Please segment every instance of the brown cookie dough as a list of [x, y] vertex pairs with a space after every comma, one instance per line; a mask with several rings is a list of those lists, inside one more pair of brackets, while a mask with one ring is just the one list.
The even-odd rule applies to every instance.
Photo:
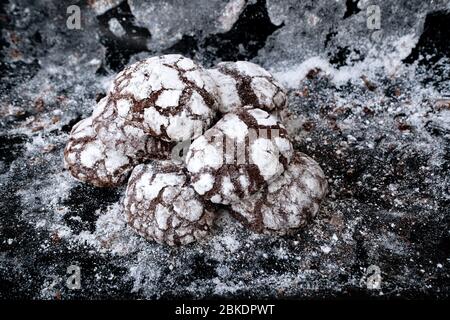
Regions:
[[137, 163], [132, 159], [119, 151], [108, 147], [101, 141], [97, 137], [92, 125], [92, 118], [87, 118], [77, 123], [72, 129], [69, 140], [64, 151], [64, 160], [65, 166], [74, 177], [79, 180], [99, 187], [111, 187], [120, 185], [124, 183], [128, 177], [130, 172]]
[[215, 81], [217, 85], [221, 102], [218, 109], [222, 113], [235, 112], [244, 106], [249, 105], [271, 112], [280, 112], [287, 107], [287, 96], [286, 91], [280, 83], [267, 71], [261, 67], [253, 63], [244, 61], [238, 61], [236, 62], [227, 62], [219, 63], [214, 69], [207, 69]]
[[135, 167], [129, 180], [124, 201], [124, 210], [129, 226], [139, 234], [147, 239], [170, 245], [184, 245], [204, 238], [209, 232], [213, 225], [215, 216], [210, 205], [202, 200], [189, 185], [189, 178], [184, 168], [170, 161], [157, 161], [150, 164], [145, 164]]
[[113, 106], [105, 108], [103, 112], [99, 112], [96, 116], [105, 119], [118, 116], [124, 119], [127, 124], [144, 132], [162, 140], [175, 142], [191, 140], [201, 135], [205, 129], [210, 126], [216, 114], [214, 110], [218, 109], [219, 98], [216, 85], [209, 73], [196, 63], [191, 60], [180, 55], [164, 55], [143, 60], [131, 65], [119, 73], [114, 80], [113, 84], [109, 91], [109, 102]]
[[281, 176], [263, 189], [257, 193], [241, 201], [232, 204], [232, 214], [246, 226], [255, 231], [261, 233], [281, 235], [288, 234], [305, 225], [312, 218], [317, 214], [321, 202], [327, 192], [328, 184], [323, 172], [318, 164], [312, 159], [304, 154], [296, 151], [288, 167]]
[[211, 128], [193, 142], [190, 146], [186, 156], [186, 167], [192, 178], [191, 184], [198, 194], [215, 203], [228, 204], [246, 198], [274, 180], [282, 173], [289, 163], [292, 152], [292, 145], [287, 136], [286, 130], [276, 117], [262, 110], [246, 107], [235, 113], [228, 113]]

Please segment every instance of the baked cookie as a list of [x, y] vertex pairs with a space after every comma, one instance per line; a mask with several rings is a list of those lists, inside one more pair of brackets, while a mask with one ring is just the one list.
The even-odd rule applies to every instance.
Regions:
[[96, 118], [108, 119], [117, 115], [125, 120], [128, 125], [140, 129], [145, 133], [166, 141], [176, 142], [194, 139], [202, 134], [204, 130], [210, 126], [216, 114], [215, 110], [218, 109], [219, 98], [216, 85], [209, 73], [192, 60], [179, 55], [172, 54], [149, 58], [135, 63], [126, 68], [117, 75], [109, 92], [109, 102], [112, 106], [107, 106], [104, 111], [96, 114]]
[[254, 193], [277, 178], [282, 173], [289, 163], [292, 152], [292, 145], [287, 136], [286, 130], [276, 117], [262, 110], [249, 107], [245, 107], [236, 113], [228, 113], [212, 127], [190, 145], [186, 157], [186, 167], [191, 175], [191, 184], [198, 194], [215, 203], [228, 204], [238, 201]]
[[289, 165], [282, 175], [265, 188], [253, 195], [231, 205], [233, 215], [246, 226], [255, 231], [261, 233], [281, 235], [290, 233], [307, 224], [307, 222], [317, 214], [321, 201], [327, 192], [328, 184], [323, 172], [317, 162], [304, 154], [299, 152], [295, 152]]
[[92, 117], [92, 124], [98, 139], [102, 141], [108, 148], [112, 148], [134, 159], [139, 163], [149, 160], [158, 159], [170, 159], [172, 149], [176, 143], [172, 142], [167, 142], [146, 134], [143, 130], [132, 125], [114, 111], [115, 105], [108, 95], [100, 101], [94, 110]]
[[219, 112], [224, 113], [235, 112], [244, 106], [251, 105], [269, 112], [279, 112], [286, 108], [287, 102], [287, 96], [286, 91], [280, 83], [267, 71], [261, 67], [253, 63], [244, 61], [239, 61], [235, 62], [224, 62], [220, 63], [214, 68], [207, 70], [215, 81], [217, 85], [221, 102], [219, 106]]
[[203, 201], [189, 185], [189, 178], [184, 168], [170, 161], [156, 161], [150, 164], [138, 165], [133, 171], [128, 183], [124, 203], [124, 210], [129, 226], [139, 234], [147, 239], [170, 245], [184, 245], [204, 238], [209, 232], [213, 225], [215, 216], [209, 203]]
[[64, 160], [65, 166], [74, 177], [79, 180], [99, 187], [111, 187], [120, 185], [124, 183], [128, 177], [130, 172], [137, 163], [131, 158], [119, 151], [108, 147], [101, 141], [97, 137], [92, 124], [92, 118], [90, 117], [77, 123], [72, 129], [69, 140], [64, 151]]

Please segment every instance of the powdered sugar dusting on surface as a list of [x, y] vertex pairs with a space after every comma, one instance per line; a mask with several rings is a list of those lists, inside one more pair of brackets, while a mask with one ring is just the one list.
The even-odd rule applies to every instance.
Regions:
[[208, 191], [212, 188], [214, 183], [214, 179], [212, 175], [207, 173], [203, 174], [201, 174], [199, 179], [191, 184], [193, 185], [193, 186], [197, 193], [201, 195], [205, 194]]
[[208, 71], [212, 77], [216, 82], [221, 84], [219, 90], [220, 99], [222, 102], [221, 107], [222, 112], [227, 113], [233, 111], [241, 106], [241, 100], [236, 89], [236, 81], [230, 76], [222, 73], [215, 69], [209, 69]]
[[[274, 137], [282, 131], [286, 132], [277, 118], [264, 111], [247, 106], [237, 113], [229, 113], [225, 115], [211, 128], [193, 142], [189, 147], [185, 161], [187, 169], [192, 177], [192, 185], [197, 192], [213, 202], [227, 205], [253, 193], [280, 175], [284, 169], [282, 161], [289, 162], [290, 153], [285, 147], [293, 148], [289, 143], [281, 144], [283, 153], [279, 150], [275, 139], [272, 139], [270, 130], [274, 130]], [[207, 189], [202, 181], [202, 177], [205, 173], [214, 178], [212, 186], [208, 180]]]
[[144, 103], [138, 108], [119, 109], [121, 105], [117, 106], [120, 116], [128, 120], [129, 124], [143, 129], [145, 133], [160, 139], [170, 142], [186, 141], [198, 137], [202, 132], [203, 128], [209, 126], [215, 114], [219, 98], [216, 85], [209, 74], [199, 65], [191, 60], [180, 55], [173, 54], [149, 58], [137, 62], [129, 66], [116, 77], [110, 93], [112, 101], [131, 98], [138, 103]]
[[250, 105], [269, 111], [282, 111], [286, 106], [286, 93], [284, 88], [274, 78], [270, 73], [259, 66], [253, 63], [245, 61], [238, 61], [236, 62], [225, 62], [219, 63], [214, 69], [208, 69], [208, 72], [211, 76], [219, 85], [217, 89], [221, 99], [218, 108], [219, 112], [225, 114], [229, 112], [237, 112], [245, 106]]
[[278, 234], [286, 234], [306, 225], [309, 220], [316, 215], [320, 203], [324, 197], [328, 188], [326, 179], [323, 172], [317, 163], [305, 155], [297, 152], [285, 172], [266, 188], [248, 198], [232, 204], [232, 209], [237, 215], [242, 217], [247, 225], [259, 232]]
[[282, 165], [279, 161], [279, 150], [272, 141], [268, 139], [258, 138], [253, 143], [250, 148], [250, 156], [252, 163], [257, 165], [261, 174], [266, 181], [270, 181], [282, 173], [284, 169]]
[[[267, 10], [273, 24], [284, 26], [271, 34], [256, 56], [246, 56], [274, 73], [277, 79], [289, 88], [289, 104], [294, 116], [288, 119], [287, 128], [294, 138], [295, 148], [311, 155], [324, 169], [330, 184], [330, 196], [308, 228], [292, 236], [274, 238], [250, 233], [224, 212], [219, 212], [218, 231], [205, 241], [176, 250], [144, 240], [127, 227], [123, 217], [121, 200], [124, 190], [100, 191], [74, 181], [62, 167], [62, 150], [68, 138], [66, 131], [76, 119], [90, 115], [97, 94], [105, 93], [114, 74], [102, 75], [100, 67], [105, 66], [107, 49], [89, 32], [73, 33], [75, 37], [59, 36], [53, 25], [44, 19], [36, 19], [45, 45], [50, 40], [52, 47], [43, 49], [32, 41], [36, 29], [19, 30], [21, 45], [32, 44], [39, 57], [39, 70], [19, 78], [5, 77], [7, 83], [15, 79], [10, 93], [2, 91], [0, 109], [7, 132], [2, 129], [5, 145], [24, 146], [10, 161], [2, 161], [0, 166], [2, 198], [8, 212], [2, 223], [6, 230], [20, 230], [3, 242], [5, 251], [2, 277], [12, 283], [20, 283], [23, 274], [38, 274], [42, 280], [53, 274], [65, 277], [68, 263], [82, 263], [83, 290], [75, 292], [63, 289], [62, 298], [163, 298], [178, 296], [202, 298], [214, 295], [263, 297], [337, 297], [354, 290], [370, 295], [415, 297], [418, 292], [431, 296], [449, 296], [442, 285], [448, 277], [448, 262], [442, 256], [441, 241], [446, 240], [445, 219], [448, 179], [444, 170], [447, 166], [448, 111], [441, 99], [450, 90], [439, 74], [448, 75], [448, 62], [443, 58], [436, 69], [422, 63], [426, 56], [411, 63], [401, 62], [411, 47], [389, 48], [405, 35], [413, 34], [411, 45], [419, 39], [426, 13], [421, 11], [425, 3], [413, 1], [406, 11], [398, 10], [403, 2], [379, 3], [383, 12], [394, 11], [402, 18], [382, 19], [383, 33], [395, 35], [376, 45], [370, 40], [365, 23], [366, 11], [362, 10], [343, 20], [345, 1], [329, 3], [301, 16], [279, 2], [267, 0]], [[166, 2], [129, 1], [131, 11], [139, 23], [148, 27], [152, 35], [151, 51], [169, 47], [184, 34], [192, 34], [193, 26], [210, 31], [214, 11], [200, 24], [198, 10], [162, 9]], [[365, 43], [375, 48], [369, 57], [364, 49], [355, 61], [353, 52], [339, 65], [326, 62], [337, 46], [364, 47]], [[365, 290], [364, 276], [369, 264], [375, 262], [381, 268], [383, 276], [381, 290]], [[36, 298], [55, 299], [45, 283], [22, 281], [23, 292]], [[37, 69], [25, 53], [17, 64], [6, 63], [18, 73]], [[324, 19], [314, 27], [307, 25], [307, 16], [329, 11], [337, 18]], [[122, 1], [94, 1], [95, 5], [102, 3], [101, 13]], [[200, 41], [196, 58], [208, 63], [216, 63], [203, 55]], [[33, 102], [43, 97], [45, 110], [37, 113]], [[154, 20], [150, 18], [146, 7], [161, 8]], [[147, 58], [148, 51], [131, 57], [130, 62]], [[97, 19], [87, 10], [83, 16], [86, 22]], [[370, 91], [361, 76], [377, 87]], [[326, 50], [322, 47], [328, 33], [331, 39]], [[443, 8], [435, 1], [429, 12]], [[27, 11], [14, 9], [14, 19]], [[194, 16], [184, 24], [171, 22]], [[10, 122], [18, 110], [25, 114]], [[292, 6], [304, 7], [300, 1], [293, 1]], [[27, 13], [19, 23], [29, 23]], [[5, 39], [9, 44], [9, 30], [5, 29]], [[304, 35], [291, 30], [307, 30]], [[313, 76], [317, 67], [323, 71]], [[40, 10], [30, 10], [31, 16]]]
[[185, 245], [202, 239], [208, 235], [215, 219], [214, 213], [209, 208], [187, 183], [187, 178], [183, 167], [170, 161], [162, 161], [149, 164], [139, 165], [134, 169], [127, 186], [124, 202], [124, 212], [128, 225], [138, 234], [151, 241], [155, 241], [162, 244], [175, 245]]
[[107, 150], [105, 153], [106, 158], [105, 159], [105, 166], [106, 168], [109, 172], [113, 172], [123, 166], [128, 164], [129, 163], [129, 159], [123, 154], [122, 153], [115, 150]]
[[248, 112], [254, 117], [259, 125], [264, 126], [273, 126], [277, 125], [278, 121], [276, 117], [260, 109], [250, 109]]
[[219, 124], [221, 129], [225, 135], [231, 139], [235, 139], [237, 143], [243, 142], [245, 138], [249, 133], [247, 125], [241, 120], [240, 120], [238, 116], [234, 114], [228, 114], [221, 120]]
[[159, 96], [156, 102], [156, 105], [163, 108], [172, 107], [174, 107], [178, 105], [180, 96], [182, 92], [183, 91], [177, 90], [164, 90]]
[[[186, 162], [187, 168], [190, 172], [196, 173], [200, 171], [202, 167], [206, 167], [217, 168], [221, 166], [223, 162], [223, 157], [222, 150], [216, 148], [208, 143], [207, 139], [203, 136], [199, 136], [191, 145], [190, 149], [187, 154], [186, 159], [191, 159]], [[195, 151], [195, 157], [193, 154]]]

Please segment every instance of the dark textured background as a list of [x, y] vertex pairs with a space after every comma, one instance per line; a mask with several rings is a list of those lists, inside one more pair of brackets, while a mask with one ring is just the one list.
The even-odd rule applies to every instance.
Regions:
[[[81, 8], [82, 30], [69, 30], [66, 26], [66, 9], [73, 1], [4, 1], [0, 9], [0, 298], [80, 299], [84, 298], [257, 297], [448, 297], [450, 278], [449, 146], [450, 130], [450, 6], [448, 1], [248, 1], [240, 0], [150, 1], [75, 1]], [[166, 53], [181, 53], [208, 66], [227, 60], [251, 60], [271, 70], [289, 89], [290, 108], [295, 116], [286, 124], [295, 138], [295, 147], [317, 159], [329, 179], [331, 191], [316, 220], [306, 229], [293, 236], [276, 238], [252, 234], [233, 221], [226, 212], [222, 212], [215, 234], [207, 241], [181, 248], [169, 248], [144, 241], [132, 233], [121, 219], [121, 198], [124, 191], [99, 189], [76, 182], [62, 167], [62, 152], [70, 130], [76, 122], [90, 114], [95, 101], [102, 97], [113, 76], [127, 64], [145, 57]], [[381, 36], [378, 41], [371, 37], [372, 30], [367, 29], [367, 5], [378, 4], [381, 10]], [[81, 267], [82, 289], [72, 291], [65, 286], [66, 269], [71, 263]], [[381, 290], [367, 290], [366, 271], [371, 264], [381, 269]], [[228, 2], [236, 5], [235, 13], [227, 16], [223, 14]], [[117, 19], [122, 28], [111, 28], [111, 19]]]

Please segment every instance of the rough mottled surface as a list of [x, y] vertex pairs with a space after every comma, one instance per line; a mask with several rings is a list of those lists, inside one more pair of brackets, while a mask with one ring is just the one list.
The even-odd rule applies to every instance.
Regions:
[[166, 142], [146, 134], [142, 130], [126, 123], [117, 113], [109, 95], [104, 98], [95, 106], [93, 114], [89, 117], [80, 121], [73, 126], [66, 146], [64, 150], [64, 166], [76, 179], [98, 187], [112, 187], [124, 184], [127, 180], [131, 171], [137, 164], [156, 159], [170, 159], [173, 143]]
[[279, 113], [286, 109], [287, 99], [285, 90], [281, 84], [277, 82], [269, 72], [254, 63], [242, 61], [236, 62], [226, 62], [220, 63], [214, 68], [207, 70], [218, 85], [218, 90], [220, 98], [219, 111], [222, 113], [235, 112], [247, 105], [251, 105], [254, 107], [270, 112]]
[[[11, 0], [0, 5], [0, 276], [1, 297], [60, 299], [93, 298], [251, 297], [420, 297], [449, 298], [450, 271], [449, 151], [450, 6], [449, 1], [380, 1], [380, 30], [367, 29], [368, 1], [286, 1], [194, 0], [182, 7], [169, 5], [173, 1], [89, 1], [89, 5], [81, 5], [82, 30], [66, 29], [66, 9], [73, 1]], [[128, 228], [122, 210], [123, 188], [113, 190], [90, 187], [75, 181], [63, 167], [63, 150], [73, 125], [91, 114], [94, 103], [104, 96], [115, 75], [126, 66], [149, 56], [180, 52], [210, 68], [220, 61], [248, 60], [259, 64], [270, 72], [287, 90], [291, 115], [285, 126], [294, 138], [295, 149], [309, 155], [319, 163], [329, 182], [329, 193], [316, 217], [306, 229], [293, 235], [274, 237], [251, 233], [233, 220], [226, 211], [220, 211], [216, 230], [210, 240], [175, 249], [146, 241]], [[81, 267], [82, 289], [70, 290], [65, 285], [67, 267], [72, 263]], [[377, 266], [381, 273], [380, 289], [369, 290], [367, 284], [371, 264]], [[159, 13], [155, 19], [147, 18], [155, 10]]]
[[92, 118], [90, 117], [77, 123], [73, 128], [70, 135], [69, 140], [64, 151], [64, 162], [65, 166], [76, 179], [100, 187], [111, 187], [120, 185], [125, 182], [133, 168], [138, 162], [130, 158], [125, 154], [118, 150], [112, 148], [108, 148], [102, 141], [98, 139], [92, 123]]
[[127, 186], [124, 202], [124, 213], [129, 226], [145, 238], [162, 244], [175, 245], [184, 245], [200, 240], [208, 235], [216, 217], [212, 205], [204, 202], [189, 185], [189, 179], [184, 166], [175, 164], [171, 161], [158, 161], [151, 164], [137, 166], [132, 173]]
[[202, 135], [192, 142], [188, 150], [185, 161], [186, 167], [192, 178], [191, 184], [198, 194], [215, 203], [227, 205], [234, 202], [238, 202], [256, 192], [276, 179], [286, 168], [292, 155], [293, 148], [286, 131], [279, 119], [263, 110], [247, 106], [236, 113], [228, 113]]
[[[121, 71], [115, 78], [108, 92], [108, 97], [118, 117], [124, 119], [125, 123], [132, 127], [140, 130], [156, 138], [171, 142], [184, 141], [194, 139], [201, 135], [204, 130], [210, 126], [215, 116], [215, 111], [218, 107], [218, 94], [216, 84], [207, 72], [203, 68], [193, 61], [180, 55], [173, 54], [148, 58], [135, 63]], [[100, 117], [107, 119], [109, 115], [99, 114]], [[109, 113], [110, 108], [106, 108], [104, 113]]]
[[92, 125], [97, 138], [107, 147], [116, 150], [129, 157], [137, 163], [153, 159], [168, 159], [171, 155], [172, 148], [176, 145], [174, 142], [168, 142], [152, 136], [146, 133], [143, 129], [136, 126], [119, 115], [121, 105], [121, 101], [116, 101], [109, 94], [100, 101], [94, 109], [92, 116]]
[[283, 235], [296, 232], [299, 228], [303, 227], [314, 218], [319, 210], [320, 204], [324, 197], [327, 191], [327, 182], [324, 174], [320, 167], [314, 160], [302, 153], [295, 152], [287, 168], [280, 177], [260, 191], [250, 197], [238, 202], [232, 204], [231, 208], [232, 210], [231, 214], [241, 221], [244, 225], [257, 232], [276, 235]]

